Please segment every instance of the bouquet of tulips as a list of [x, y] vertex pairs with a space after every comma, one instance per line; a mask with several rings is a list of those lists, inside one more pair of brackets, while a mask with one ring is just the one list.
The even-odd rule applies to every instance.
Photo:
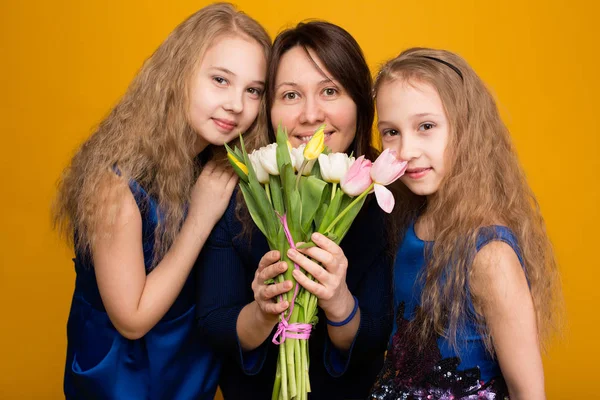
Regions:
[[286, 131], [279, 127], [277, 134], [277, 141], [248, 154], [241, 136], [241, 149], [232, 149], [226, 145], [229, 161], [240, 178], [239, 184], [252, 219], [266, 238], [271, 249], [278, 250], [290, 268], [277, 278], [278, 283], [288, 279], [294, 283], [294, 289], [280, 297], [279, 301], [287, 300], [291, 306], [282, 314], [273, 342], [279, 346], [279, 355], [272, 399], [304, 400], [310, 391], [308, 347], [308, 340], [311, 329], [317, 322], [317, 298], [298, 284], [293, 277], [292, 268], [301, 269], [287, 257], [288, 248], [296, 248], [296, 242], [305, 242], [304, 247], [314, 245], [310, 240], [312, 233], [319, 232], [339, 245], [364, 203], [367, 195], [373, 191], [381, 208], [388, 213], [394, 208], [393, 194], [385, 187], [399, 178], [406, 170], [406, 163], [397, 160], [393, 151], [385, 150], [374, 163], [361, 156], [356, 159], [344, 153], [331, 153], [324, 146], [324, 126], [320, 126], [306, 145], [293, 149], [288, 141]]

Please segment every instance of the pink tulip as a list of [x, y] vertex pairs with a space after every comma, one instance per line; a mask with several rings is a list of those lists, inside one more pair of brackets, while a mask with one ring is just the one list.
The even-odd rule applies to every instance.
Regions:
[[386, 186], [392, 183], [401, 177], [404, 173], [407, 166], [407, 162], [398, 160], [395, 151], [387, 149], [385, 149], [373, 164], [371, 171], [371, 177], [374, 182], [381, 185]]
[[354, 161], [341, 181], [340, 186], [344, 193], [350, 196], [357, 196], [367, 190], [372, 183], [370, 171], [371, 172], [372, 165], [371, 161], [364, 158], [364, 156], [361, 156]]
[[374, 184], [374, 190], [376, 198], [378, 204], [382, 210], [389, 214], [393, 209], [395, 204], [395, 200], [391, 191], [384, 186], [379, 184]]
[[379, 205], [385, 213], [391, 213], [395, 204], [395, 200], [392, 193], [385, 187], [400, 178], [404, 173], [407, 167], [407, 162], [398, 160], [396, 156], [396, 152], [392, 150], [386, 149], [380, 155], [374, 163], [371, 169], [371, 177], [374, 183], [374, 189], [376, 198]]

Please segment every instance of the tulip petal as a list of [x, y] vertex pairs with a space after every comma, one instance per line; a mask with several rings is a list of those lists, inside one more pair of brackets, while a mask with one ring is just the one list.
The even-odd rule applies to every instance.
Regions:
[[407, 162], [398, 160], [396, 152], [389, 149], [385, 149], [373, 164], [371, 171], [371, 176], [374, 182], [387, 186], [401, 177], [404, 173], [407, 166]]
[[395, 204], [395, 200], [391, 191], [384, 186], [379, 184], [374, 184], [374, 188], [376, 199], [381, 209], [385, 212], [389, 214], [393, 209]]

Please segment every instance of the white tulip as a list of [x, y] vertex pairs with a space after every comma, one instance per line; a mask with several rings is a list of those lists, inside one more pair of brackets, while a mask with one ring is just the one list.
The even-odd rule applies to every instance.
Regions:
[[339, 183], [345, 175], [353, 162], [354, 162], [354, 157], [350, 157], [344, 153], [331, 153], [329, 154], [320, 154], [318, 158], [321, 174], [324, 180], [331, 183]]
[[258, 180], [261, 184], [265, 184], [269, 183], [269, 174], [263, 167], [260, 161], [261, 155], [261, 149], [255, 150], [250, 154], [248, 156], [251, 162], [253, 168], [256, 174]]
[[260, 155], [259, 159], [262, 166], [268, 174], [276, 176], [280, 175], [278, 168], [277, 159], [276, 157], [277, 143], [273, 143], [259, 149], [259, 153]]
[[[296, 148], [291, 148], [290, 154], [293, 166], [296, 172], [300, 169], [302, 165], [305, 160], [304, 155], [304, 150], [307, 144], [303, 144]], [[316, 160], [309, 161], [302, 171], [302, 175], [309, 176], [316, 161]]]

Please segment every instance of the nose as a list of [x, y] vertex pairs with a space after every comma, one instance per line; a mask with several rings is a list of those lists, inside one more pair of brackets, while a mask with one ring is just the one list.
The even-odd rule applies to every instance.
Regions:
[[224, 106], [226, 110], [235, 114], [238, 114], [242, 112], [244, 107], [243, 102], [243, 92], [239, 93], [232, 90]]
[[323, 122], [325, 118], [325, 113], [323, 108], [319, 101], [313, 97], [307, 97], [304, 103], [303, 109], [300, 118], [301, 123], [311, 124], [315, 124]]
[[404, 161], [409, 161], [418, 158], [421, 154], [417, 141], [409, 134], [401, 136], [399, 143], [399, 149], [396, 150], [400, 159]]

